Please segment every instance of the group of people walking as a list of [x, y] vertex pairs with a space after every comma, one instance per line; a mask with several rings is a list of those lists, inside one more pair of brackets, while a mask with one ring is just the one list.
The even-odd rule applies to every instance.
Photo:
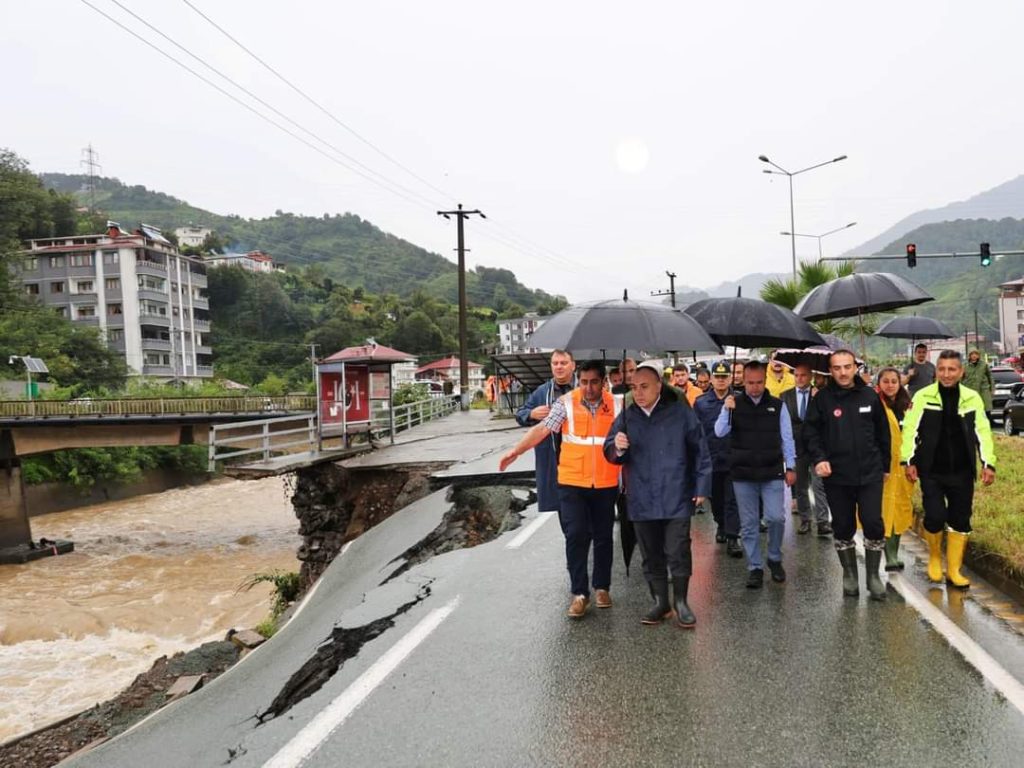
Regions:
[[911, 499], [914, 483], [921, 483], [929, 581], [943, 583], [942, 542], [946, 535], [946, 583], [960, 589], [970, 585], [961, 570], [970, 524], [979, 457], [983, 484], [995, 481], [995, 456], [984, 400], [962, 382], [965, 367], [958, 352], [942, 351], [936, 366], [919, 359], [903, 370], [884, 368], [872, 386], [861, 375], [853, 352], [838, 349], [828, 358], [829, 376], [816, 378], [809, 365], [796, 365], [791, 375], [779, 362], [715, 363], [697, 385], [683, 365], [667, 376], [659, 361], [623, 360], [613, 385], [603, 361], [576, 362], [569, 351], [557, 350], [551, 354], [552, 378], [533, 392], [515, 417], [529, 431], [499, 461], [502, 471], [526, 451], [534, 449], [539, 511], [557, 511], [563, 535], [572, 596], [567, 615], [582, 619], [593, 603], [597, 609], [610, 609], [615, 511], [633, 524], [653, 602], [640, 621], [655, 625], [671, 617], [683, 629], [697, 625], [687, 599], [693, 570], [690, 532], [691, 518], [707, 499], [727, 556], [747, 559], [746, 588], [762, 589], [767, 571], [773, 583], [787, 582], [782, 543], [788, 514], [786, 488], [790, 486], [799, 518], [798, 535], [812, 533], [812, 520], [819, 537], [834, 537], [845, 595], [858, 596], [860, 589], [855, 533], [863, 529], [865, 585], [871, 599], [885, 600], [886, 588], [879, 573], [884, 554], [886, 571], [903, 569], [898, 542], [914, 521]]

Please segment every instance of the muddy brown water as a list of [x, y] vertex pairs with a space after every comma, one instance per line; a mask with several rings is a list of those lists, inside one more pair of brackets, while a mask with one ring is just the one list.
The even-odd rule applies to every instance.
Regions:
[[75, 553], [18, 566], [0, 566], [0, 742], [79, 711], [115, 695], [160, 656], [186, 650], [208, 640], [222, 638], [229, 628], [253, 627], [269, 613], [270, 587], [262, 584], [248, 591], [238, 589], [252, 574], [274, 570], [298, 570], [295, 551], [300, 542], [287, 484], [280, 477], [254, 481], [223, 481], [33, 517], [33, 538], [70, 538], [76, 543]]

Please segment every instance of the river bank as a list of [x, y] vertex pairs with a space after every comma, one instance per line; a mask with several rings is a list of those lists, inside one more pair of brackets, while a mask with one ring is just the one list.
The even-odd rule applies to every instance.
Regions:
[[208, 484], [33, 517], [33, 536], [74, 539], [77, 551], [69, 555], [0, 569], [0, 742], [55, 721], [113, 697], [153, 664], [153, 659], [223, 638], [229, 629], [255, 626], [269, 611], [271, 587], [262, 584], [248, 591], [239, 588], [257, 572], [296, 570], [297, 522], [291, 509], [291, 490], [281, 478], [254, 481], [218, 480]]

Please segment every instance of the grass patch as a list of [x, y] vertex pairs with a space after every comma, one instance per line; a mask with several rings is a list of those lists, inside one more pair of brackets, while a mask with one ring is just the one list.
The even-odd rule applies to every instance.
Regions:
[[978, 553], [991, 554], [1001, 559], [1012, 576], [1019, 582], [1024, 580], [1024, 438], [995, 435], [997, 463], [996, 482], [991, 486], [976, 485], [972, 523], [971, 547]]

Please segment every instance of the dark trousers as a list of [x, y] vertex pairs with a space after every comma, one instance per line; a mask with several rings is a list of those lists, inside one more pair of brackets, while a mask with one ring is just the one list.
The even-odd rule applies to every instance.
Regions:
[[613, 553], [613, 533], [616, 498], [619, 492], [617, 487], [599, 489], [575, 487], [559, 484], [559, 518], [566, 540], [566, 560], [570, 578], [572, 595], [589, 595], [588, 576], [588, 555], [593, 542], [593, 574], [591, 583], [595, 589], [609, 589], [610, 585]]
[[924, 528], [931, 533], [940, 533], [947, 524], [952, 530], [962, 533], [971, 533], [971, 521], [974, 485], [974, 476], [969, 472], [952, 474], [924, 475], [919, 476], [924, 510]]
[[738, 538], [740, 530], [738, 508], [731, 479], [728, 471], [713, 471], [712, 476], [711, 497], [712, 515], [722, 533], [730, 538]]
[[643, 521], [635, 521], [634, 525], [643, 558], [643, 570], [645, 578], [648, 582], [667, 578], [667, 569], [673, 577], [690, 576], [692, 572], [692, 561], [689, 517], [681, 517], [661, 520]]
[[853, 539], [856, 531], [857, 516], [859, 516], [865, 540], [884, 540], [884, 529], [881, 516], [883, 484], [882, 480], [860, 485], [843, 485], [831, 482], [829, 477], [824, 480], [828, 503], [831, 510], [835, 541], [848, 541]]
[[[812, 516], [812, 507], [810, 493], [816, 477], [814, 473], [814, 463], [807, 454], [797, 456], [796, 465], [796, 482], [792, 489], [797, 502], [797, 508], [801, 520], [809, 522]], [[818, 525], [829, 524], [829, 509], [823, 494], [815, 493], [813, 509], [815, 520]]]

